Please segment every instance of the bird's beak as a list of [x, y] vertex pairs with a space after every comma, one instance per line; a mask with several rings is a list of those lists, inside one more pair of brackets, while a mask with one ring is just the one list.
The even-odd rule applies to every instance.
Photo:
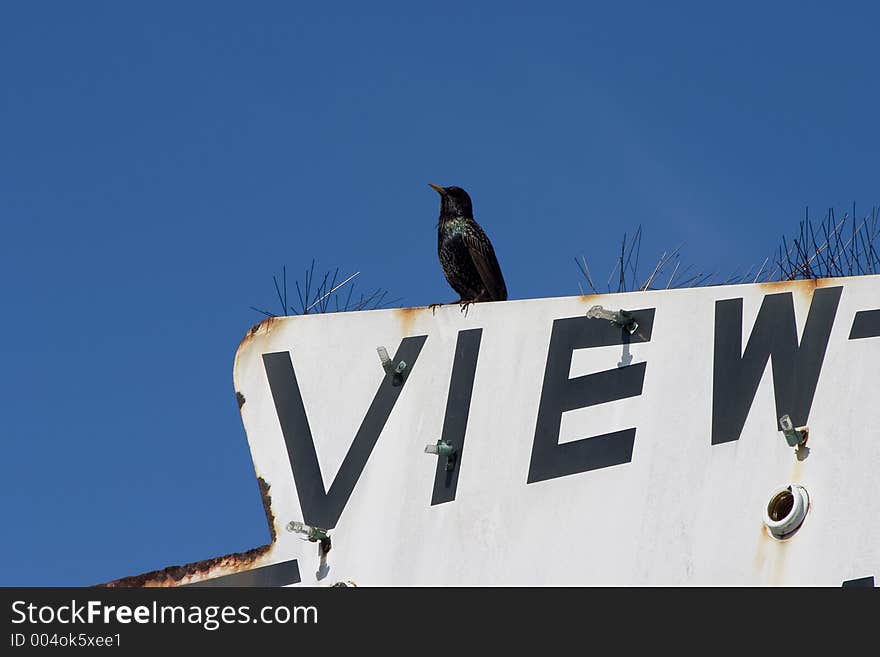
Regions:
[[447, 192], [446, 191], [444, 187], [431, 183], [429, 183], [430, 188], [431, 187], [441, 195], [441, 196], [445, 196]]

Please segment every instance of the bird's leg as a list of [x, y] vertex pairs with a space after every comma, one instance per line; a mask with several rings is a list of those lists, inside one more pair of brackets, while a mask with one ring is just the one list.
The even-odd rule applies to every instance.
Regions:
[[485, 300], [488, 295], [487, 291], [483, 288], [474, 298], [467, 300], [463, 298], [459, 300], [460, 308], [463, 313], [467, 316], [467, 310], [470, 304], [478, 302]]
[[455, 302], [439, 303], [434, 303], [429, 305], [428, 307], [432, 312], [432, 314], [435, 314], [437, 308], [446, 305], [450, 305], [454, 303], [460, 303], [460, 301], [453, 301]]

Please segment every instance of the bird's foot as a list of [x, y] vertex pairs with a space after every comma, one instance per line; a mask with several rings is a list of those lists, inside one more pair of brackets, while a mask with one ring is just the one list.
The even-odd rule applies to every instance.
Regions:
[[437, 308], [447, 305], [451, 305], [455, 303], [458, 303], [460, 307], [460, 311], [466, 315], [468, 311], [468, 307], [476, 300], [470, 300], [460, 299], [460, 300], [447, 303], [437, 303], [431, 304], [427, 306], [432, 312], [432, 314], [435, 314]]

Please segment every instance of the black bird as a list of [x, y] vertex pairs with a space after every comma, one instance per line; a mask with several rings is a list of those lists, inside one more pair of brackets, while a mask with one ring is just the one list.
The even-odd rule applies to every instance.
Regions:
[[507, 288], [492, 245], [482, 228], [474, 219], [471, 199], [465, 190], [455, 186], [446, 187], [430, 184], [441, 196], [441, 203], [438, 227], [438, 254], [446, 278], [451, 286], [461, 297], [459, 302], [464, 310], [471, 302], [507, 300]]

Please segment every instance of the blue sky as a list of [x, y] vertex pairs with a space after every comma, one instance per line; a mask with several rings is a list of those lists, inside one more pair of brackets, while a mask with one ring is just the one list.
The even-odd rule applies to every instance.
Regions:
[[233, 354], [242, 335], [261, 317], [248, 306], [276, 307], [272, 278], [285, 264], [292, 278], [316, 257], [319, 267], [361, 272], [359, 290], [382, 286], [408, 306], [453, 300], [436, 258], [437, 196], [426, 183], [459, 184], [471, 192], [476, 214], [495, 244], [512, 299], [577, 294], [580, 276], [572, 258], [585, 254], [597, 278], [606, 279], [624, 231], [643, 225], [643, 262], [684, 241], [685, 261], [724, 272], [762, 261], [803, 215], [804, 207], [869, 210], [877, 201], [879, 11], [873, 2], [831, 7], [828, 3], [581, 3], [307, 3], [49, 3], [6, 3], [0, 10], [0, 263], [4, 310], [0, 333], [3, 458], [0, 464], [4, 542], [0, 546], [0, 585], [83, 585], [255, 547], [269, 538], [231, 380]]

